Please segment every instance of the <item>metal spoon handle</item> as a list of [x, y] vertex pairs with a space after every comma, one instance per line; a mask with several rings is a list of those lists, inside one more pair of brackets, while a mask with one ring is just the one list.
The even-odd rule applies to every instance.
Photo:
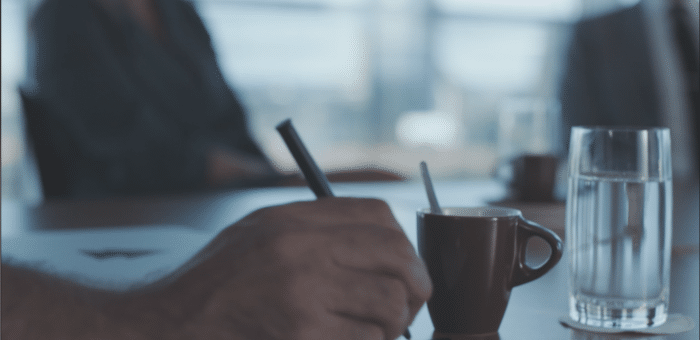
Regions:
[[426, 162], [422, 161], [420, 164], [421, 172], [423, 180], [427, 194], [430, 206], [430, 210], [432, 214], [442, 214], [442, 210], [439, 206], [434, 190], [430, 176], [428, 170]]

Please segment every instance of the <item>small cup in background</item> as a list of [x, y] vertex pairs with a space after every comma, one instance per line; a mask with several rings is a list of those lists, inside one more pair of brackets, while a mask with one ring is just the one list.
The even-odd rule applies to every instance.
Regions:
[[512, 192], [513, 200], [525, 202], [552, 202], [556, 201], [555, 189], [557, 182], [557, 174], [559, 167], [559, 158], [550, 154], [525, 154], [515, 158], [511, 163], [513, 176], [510, 185]]

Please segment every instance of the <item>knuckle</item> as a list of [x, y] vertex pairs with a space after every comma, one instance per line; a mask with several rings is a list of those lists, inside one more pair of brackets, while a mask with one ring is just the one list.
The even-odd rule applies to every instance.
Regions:
[[297, 263], [302, 264], [307, 263], [311, 263], [313, 258], [321, 255], [319, 247], [323, 242], [321, 235], [311, 233], [299, 232], [281, 232], [275, 235], [272, 245], [274, 253], [282, 263]]
[[390, 211], [389, 205], [388, 205], [386, 201], [376, 198], [367, 198], [366, 200], [371, 204], [381, 210]]
[[383, 288], [383, 295], [388, 297], [388, 303], [395, 311], [393, 312], [399, 311], [404, 309], [407, 303], [407, 292], [404, 283], [396, 279], [391, 279]]
[[413, 258], [415, 253], [412, 243], [410, 241], [402, 230], [390, 229], [383, 229], [380, 235], [382, 239], [382, 243], [386, 245], [388, 249], [403, 258]]
[[390, 213], [391, 211], [388, 204], [383, 200], [376, 198], [354, 198], [350, 199], [349, 203], [355, 205], [359, 209], [361, 209], [366, 212], [385, 213]]

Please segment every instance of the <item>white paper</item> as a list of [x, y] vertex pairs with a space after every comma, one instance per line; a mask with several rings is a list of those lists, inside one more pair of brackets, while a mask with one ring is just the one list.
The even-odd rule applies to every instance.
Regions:
[[40, 231], [17, 233], [3, 235], [2, 244], [3, 261], [18, 261], [32, 268], [77, 281], [86, 285], [116, 289], [125, 289], [132, 285], [155, 281], [177, 268], [193, 256], [216, 235], [210, 231], [198, 231], [184, 226], [174, 225], [146, 225], [117, 228], [100, 228], [76, 231]]

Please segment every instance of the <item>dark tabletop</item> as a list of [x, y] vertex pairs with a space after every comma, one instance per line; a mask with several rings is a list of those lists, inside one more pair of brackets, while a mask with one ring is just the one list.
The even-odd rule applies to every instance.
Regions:
[[[306, 188], [274, 188], [260, 190], [211, 193], [196, 195], [160, 197], [119, 198], [93, 201], [53, 201], [31, 206], [2, 200], [3, 245], [27, 230], [87, 230], [103, 227], [176, 224], [207, 232], [214, 233], [259, 207], [299, 200], [314, 200], [313, 194]], [[674, 247], [672, 259], [671, 289], [669, 313], [683, 313], [693, 319], [697, 326], [689, 332], [665, 336], [616, 336], [575, 331], [562, 326], [558, 321], [568, 310], [568, 276], [566, 255], [555, 268], [538, 280], [514, 288], [497, 339], [501, 340], [556, 339], [618, 339], [623, 338], [646, 339], [699, 339], [699, 276], [700, 270], [698, 248], [696, 243], [692, 246]], [[411, 241], [416, 242], [416, 211], [427, 207], [427, 200], [421, 184], [417, 182], [400, 183], [334, 184], [336, 196], [358, 196], [383, 198], [387, 201]], [[435, 188], [443, 206], [471, 206], [488, 204], [506, 192], [501, 185], [492, 181], [435, 182]], [[433, 340], [433, 328], [425, 305], [410, 328], [414, 339]], [[563, 237], [563, 226], [555, 228], [564, 221], [540, 221]], [[529, 249], [534, 263], [543, 256], [543, 249], [535, 244]], [[547, 215], [560, 216], [560, 204], [538, 208], [556, 212]]]

